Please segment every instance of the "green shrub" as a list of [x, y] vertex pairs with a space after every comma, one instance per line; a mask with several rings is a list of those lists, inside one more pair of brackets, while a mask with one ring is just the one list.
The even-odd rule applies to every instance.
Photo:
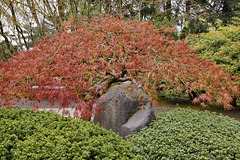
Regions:
[[228, 27], [223, 27], [217, 28], [219, 29], [215, 31], [211, 31], [208, 33], [204, 33], [196, 35], [189, 35], [185, 40], [189, 43], [194, 46], [194, 47], [198, 52], [199, 57], [214, 61], [215, 63], [220, 65], [222, 68], [231, 73], [234, 75], [238, 74], [239, 76], [240, 74], [240, 60], [239, 62], [240, 56], [240, 26], [230, 26]]
[[40, 111], [35, 112], [29, 109], [25, 110], [15, 109], [6, 109], [0, 108], [0, 159], [55, 159], [53, 160], [62, 159], [131, 159], [135, 156], [132, 153], [129, 143], [125, 141], [119, 136], [112, 131], [108, 131], [90, 122], [83, 121], [79, 119], [77, 120], [70, 117], [64, 117], [55, 113]]
[[207, 111], [202, 112], [194, 110], [188, 109], [176, 109], [169, 112], [162, 112], [157, 116], [156, 121], [149, 126], [149, 128], [146, 127], [136, 134], [131, 136], [129, 140], [133, 143], [133, 148], [136, 154], [140, 154], [142, 157], [142, 159], [174, 159], [240, 159], [240, 124], [239, 122], [228, 117], [222, 116], [218, 116]]

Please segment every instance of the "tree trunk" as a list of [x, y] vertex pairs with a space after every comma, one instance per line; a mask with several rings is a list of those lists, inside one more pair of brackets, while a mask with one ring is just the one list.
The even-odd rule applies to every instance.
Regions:
[[75, 16], [78, 14], [77, 4], [78, 5], [76, 1], [77, 0], [69, 0], [70, 8], [70, 13]]
[[83, 4], [83, 8], [81, 14], [82, 15], [84, 15], [86, 7], [87, 1], [88, 0], [86, 0], [82, 3], [85, 3]]
[[88, 0], [88, 5], [87, 16], [89, 20], [90, 18], [90, 0]]
[[222, 3], [223, 7], [222, 8], [222, 12], [223, 14], [227, 14], [231, 12], [231, 10], [228, 4], [228, 2], [224, 1]]
[[111, 12], [111, 0], [105, 0], [105, 12], [106, 14], [110, 14]]
[[57, 5], [58, 9], [59, 17], [61, 21], [65, 20], [64, 11], [64, 2], [61, 0], [57, 0]]
[[[11, 11], [12, 16], [13, 26], [14, 24], [17, 31], [18, 35], [20, 34], [21, 35], [24, 42], [26, 48], [29, 49], [29, 48], [26, 41], [24, 34], [23, 36], [23, 31], [19, 25], [18, 24], [15, 13], [13, 3], [12, 5], [12, 1], [9, 2], [9, 7]], [[20, 39], [20, 35], [19, 38], [20, 42], [21, 40]]]
[[0, 32], [1, 36], [3, 36], [8, 49], [11, 54], [13, 51], [11, 48], [11, 46], [10, 41], [9, 41], [7, 36], [6, 35], [3, 30], [3, 25], [1, 21], [0, 22]]
[[122, 15], [123, 15], [122, 4], [122, 0], [120, 0], [119, 5], [119, 14]]
[[[8, 60], [7, 59], [6, 53], [4, 47], [2, 43], [0, 43], [2, 50], [3, 53], [1, 53], [3, 56], [2, 60], [4, 61]], [[1, 58], [0, 60], [1, 62]]]
[[134, 15], [134, 9], [133, 8], [135, 1], [133, 0], [132, 1], [131, 5], [128, 6], [128, 9], [130, 13], [130, 17], [133, 17]]
[[151, 20], [154, 16], [155, 17], [156, 10], [155, 7], [155, 0], [153, 0], [151, 6], [152, 13], [151, 16]]
[[166, 15], [169, 21], [170, 20], [171, 20], [172, 17], [171, 12], [171, 0], [167, 0], [167, 2], [166, 2], [164, 7], [166, 14]]
[[186, 13], [189, 14], [190, 14], [191, 6], [191, 2], [192, 1], [188, 0], [186, 2]]
[[222, 14], [223, 18], [223, 24], [225, 25], [230, 17], [231, 17], [231, 12], [232, 12], [230, 7], [229, 6], [228, 2], [224, 1], [222, 3], [222, 12], [223, 16]]
[[237, 98], [235, 97], [233, 97], [233, 100], [230, 104], [234, 107], [238, 107], [237, 104]]
[[[58, 30], [58, 29], [60, 25], [60, 21], [57, 15], [57, 11], [55, 6], [53, 4], [53, 8], [54, 8], [53, 10], [48, 0], [43, 0], [44, 6], [45, 7], [46, 7], [48, 11], [50, 16], [49, 16], [45, 18], [52, 22], [56, 30]], [[43, 25], [43, 29], [44, 27], [44, 19], [42, 23]]]
[[138, 12], [139, 16], [139, 21], [143, 20], [142, 19], [141, 12], [143, 4], [141, 0], [139, 3], [139, 12], [138, 10], [139, 14]]
[[37, 16], [35, 5], [33, 1], [34, 0], [29, 1], [31, 0], [27, 0], [28, 5], [31, 11], [33, 17], [38, 26], [42, 26], [41, 25]]

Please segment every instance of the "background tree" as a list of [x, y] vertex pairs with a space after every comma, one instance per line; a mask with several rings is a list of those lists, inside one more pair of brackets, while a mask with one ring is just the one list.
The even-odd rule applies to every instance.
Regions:
[[13, 51], [12, 46], [11, 48], [11, 44], [6, 34], [3, 29], [3, 25], [1, 21], [0, 22], [0, 33], [3, 38], [4, 36], [4, 42], [1, 42], [1, 55], [2, 53], [1, 59], [4, 60], [8, 60], [6, 59], [10, 58], [10, 56]]

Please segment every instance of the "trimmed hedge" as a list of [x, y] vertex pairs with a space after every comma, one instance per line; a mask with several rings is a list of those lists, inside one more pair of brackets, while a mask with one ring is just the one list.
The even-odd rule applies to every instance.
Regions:
[[202, 112], [194, 110], [188, 109], [177, 109], [167, 112], [163, 112], [158, 115], [155, 122], [151, 124], [148, 129], [147, 127], [143, 129], [138, 133], [130, 137], [129, 141], [131, 141], [135, 154], [140, 154], [142, 157], [142, 159], [153, 159], [151, 160], [160, 159], [240, 159], [240, 124], [239, 122], [228, 117], [222, 116], [218, 116], [207, 111]]
[[77, 119], [77, 120], [70, 117], [64, 117], [55, 113], [40, 111], [35, 112], [29, 109], [25, 110], [15, 109], [6, 109], [0, 108], [0, 155], [1, 159], [55, 159], [53, 160], [61, 159], [131, 159], [135, 156], [132, 153], [131, 146], [119, 136], [112, 131], [108, 131], [98, 126], [88, 122]]

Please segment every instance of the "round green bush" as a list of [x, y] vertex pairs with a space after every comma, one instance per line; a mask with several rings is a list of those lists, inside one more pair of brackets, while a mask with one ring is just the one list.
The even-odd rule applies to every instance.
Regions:
[[207, 111], [199, 111], [188, 109], [176, 109], [169, 112], [163, 112], [158, 115], [154, 123], [152, 123], [147, 129], [147, 127], [143, 129], [138, 133], [128, 138], [132, 143], [135, 154], [140, 154], [142, 157], [142, 159], [149, 159], [153, 160], [158, 159], [240, 159], [240, 124], [239, 122], [228, 117], [216, 115]]
[[0, 108], [0, 159], [52, 159], [56, 160], [59, 159], [131, 159], [134, 157], [129, 142], [124, 141], [121, 137], [112, 132], [99, 127], [98, 125], [78, 119], [74, 119], [70, 117], [64, 117], [55, 113], [40, 111], [35, 112], [29, 109], [25, 110], [15, 109], [6, 109]]

